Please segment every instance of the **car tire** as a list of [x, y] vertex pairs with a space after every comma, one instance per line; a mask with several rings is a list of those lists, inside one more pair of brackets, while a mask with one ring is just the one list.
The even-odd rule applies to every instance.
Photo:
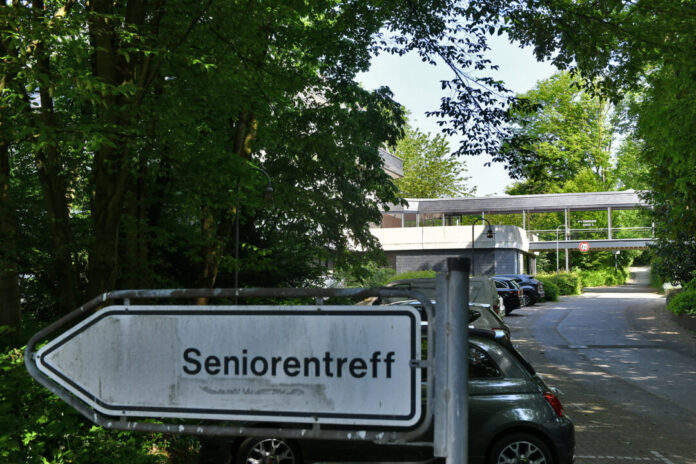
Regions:
[[302, 459], [300, 450], [295, 442], [281, 438], [263, 437], [265, 438], [248, 438], [241, 444], [236, 455], [235, 464], [302, 464]]
[[514, 462], [518, 463], [553, 464], [554, 460], [550, 449], [542, 440], [531, 434], [527, 433], [514, 433], [504, 437], [496, 442], [491, 449], [491, 452], [488, 459], [488, 464], [501, 464]]

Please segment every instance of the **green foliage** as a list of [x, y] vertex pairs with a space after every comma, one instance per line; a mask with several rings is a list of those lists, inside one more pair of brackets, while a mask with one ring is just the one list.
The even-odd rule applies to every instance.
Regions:
[[[696, 202], [696, 176], [692, 167], [696, 161], [693, 148], [696, 138], [692, 129], [696, 124], [696, 109], [692, 103], [696, 95], [696, 15], [684, 13], [684, 3], [678, 0], [660, 0], [611, 4], [549, 0], [497, 2], [496, 9], [505, 14], [511, 37], [534, 47], [538, 59], [550, 59], [561, 69], [572, 67], [578, 70], [606, 96], [616, 104], [628, 97], [628, 126], [622, 127], [625, 139], [618, 156], [620, 181], [624, 186], [649, 189], [646, 198], [653, 207], [658, 245], [654, 252], [659, 260], [657, 270], [663, 277], [676, 282], [690, 282], [695, 267], [691, 245], [696, 234], [696, 217], [693, 213]], [[685, 247], [685, 253], [673, 248]]]
[[522, 180], [508, 190], [509, 194], [529, 194], [610, 190], [612, 183], [609, 167], [610, 149], [613, 133], [608, 102], [583, 90], [581, 80], [564, 71], [538, 83], [535, 89], [518, 96], [519, 104], [511, 110], [511, 117], [515, 127], [510, 138], [505, 141], [500, 152], [493, 160], [505, 163], [511, 177]]
[[693, 279], [696, 272], [696, 244], [691, 236], [682, 233], [673, 240], [659, 240], [655, 246], [651, 247], [651, 252], [655, 255], [652, 264], [652, 271], [664, 281], [669, 282], [675, 285], [688, 283]]
[[399, 280], [411, 279], [422, 278], [436, 278], [436, 271], [432, 270], [421, 270], [419, 271], [410, 271], [398, 274], [393, 276], [388, 282]]
[[650, 283], [652, 287], [660, 293], [664, 293], [664, 285], [665, 281], [655, 269], [654, 263], [651, 263], [650, 274]]
[[550, 275], [544, 275], [538, 274], [534, 277], [543, 283], [545, 293], [543, 301], [557, 301], [560, 293], [559, 287], [554, 281]]
[[[93, 2], [10, 3], [2, 7], [0, 19], [0, 119], [3, 125], [0, 144], [9, 158], [11, 192], [18, 224], [18, 250], [23, 297], [31, 311], [40, 312], [48, 319], [82, 301], [84, 295], [123, 287], [195, 286], [230, 286], [237, 269], [243, 286], [302, 285], [319, 281], [328, 260], [354, 266], [351, 247], [359, 247], [376, 260], [380, 249], [367, 224], [379, 221], [379, 210], [398, 201], [396, 188], [384, 172], [377, 147], [396, 145], [405, 117], [388, 88], [367, 91], [357, 84], [355, 75], [368, 69], [372, 54], [416, 52], [424, 61], [444, 60], [455, 74], [442, 85], [447, 92], [438, 111], [446, 132], [463, 134], [459, 154], [480, 154], [492, 147], [504, 119], [508, 93], [500, 82], [480, 75], [493, 67], [485, 57], [489, 7], [452, 1], [378, 1], [244, 2], [172, 1], [163, 6], [137, 0], [125, 3]], [[274, 191], [274, 203], [264, 202], [265, 180], [255, 167], [268, 171]], [[447, 145], [439, 135], [425, 144], [440, 154]], [[233, 240], [236, 218], [240, 226], [240, 241]], [[448, 160], [453, 170], [464, 163]]]
[[49, 392], [30, 377], [24, 365], [23, 352], [15, 348], [0, 353], [0, 461], [9, 464], [121, 463], [126, 462], [136, 464], [193, 463], [198, 451], [198, 441], [189, 437], [110, 431], [94, 426], [65, 403]]
[[382, 263], [371, 261], [360, 267], [352, 269], [349, 271], [338, 269], [334, 271], [333, 278], [337, 285], [348, 288], [357, 287], [378, 287], [384, 285], [385, 282], [389, 282], [395, 274], [394, 269], [387, 267], [383, 267]]
[[582, 283], [580, 275], [574, 272], [562, 272], [557, 275], [553, 274], [537, 275], [537, 279], [539, 277], [544, 278], [543, 282], [552, 282], [558, 289], [558, 295], [576, 295], [581, 293]]
[[582, 287], [593, 287], [608, 286], [623, 285], [626, 281], [629, 275], [628, 271], [624, 268], [620, 268], [616, 271], [612, 268], [602, 268], [604, 269], [583, 270], [579, 270], [578, 273], [580, 275]]
[[407, 127], [403, 138], [399, 140], [395, 147], [394, 154], [403, 160], [404, 177], [394, 180], [401, 195], [408, 198], [438, 198], [472, 196], [475, 192], [475, 188], [470, 188], [466, 184], [471, 178], [464, 176], [466, 165], [464, 159], [451, 156], [448, 143], [444, 136], [426, 134], [415, 128]]
[[670, 298], [667, 304], [667, 308], [675, 314], [680, 315], [685, 315], [696, 316], [696, 281], [691, 281], [686, 284], [680, 292], [678, 292]]

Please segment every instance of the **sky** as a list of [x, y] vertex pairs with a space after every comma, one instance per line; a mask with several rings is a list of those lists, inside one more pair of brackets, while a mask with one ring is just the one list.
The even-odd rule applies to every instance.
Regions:
[[[434, 135], [441, 132], [435, 117], [425, 117], [425, 112], [437, 110], [443, 93], [439, 81], [452, 79], [452, 74], [445, 64], [434, 66], [423, 62], [414, 53], [401, 57], [385, 54], [374, 58], [369, 72], [358, 75], [358, 79], [368, 90], [387, 85], [394, 94], [394, 99], [405, 107], [410, 113], [410, 124], [424, 132]], [[530, 48], [521, 49], [517, 44], [511, 44], [505, 36], [495, 37], [490, 39], [489, 59], [500, 67], [493, 77], [504, 81], [509, 89], [516, 93], [523, 93], [533, 88], [539, 80], [548, 79], [556, 70], [551, 64], [537, 62]], [[490, 161], [490, 155], [482, 155], [475, 157], [467, 157], [465, 161], [471, 178], [468, 185], [477, 187], [476, 196], [503, 195], [506, 187], [512, 183], [502, 164], [496, 163], [487, 168], [484, 164]], [[459, 138], [447, 137], [452, 151], [459, 145]]]

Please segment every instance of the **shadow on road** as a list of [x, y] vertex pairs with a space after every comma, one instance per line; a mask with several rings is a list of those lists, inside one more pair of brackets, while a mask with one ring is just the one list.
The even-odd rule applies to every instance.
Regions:
[[657, 293], [652, 287], [641, 285], [633, 285], [630, 284], [616, 287], [591, 287], [583, 288], [582, 293], [615, 293], [619, 294], [624, 293]]

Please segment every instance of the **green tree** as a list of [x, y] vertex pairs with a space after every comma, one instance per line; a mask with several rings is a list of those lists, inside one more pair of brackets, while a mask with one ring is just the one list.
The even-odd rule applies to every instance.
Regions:
[[474, 194], [476, 189], [466, 186], [471, 177], [466, 176], [466, 163], [462, 158], [453, 157], [450, 153], [449, 144], [444, 136], [427, 134], [422, 132], [416, 128], [407, 127], [403, 138], [399, 140], [395, 147], [394, 154], [403, 160], [404, 177], [394, 180], [401, 195], [410, 198], [440, 198], [470, 196]]
[[[19, 275], [23, 298], [44, 315], [67, 312], [85, 297], [120, 287], [228, 285], [233, 271], [239, 268], [246, 284], [299, 284], [319, 274], [323, 257], [351, 262], [350, 243], [378, 255], [379, 247], [367, 226], [378, 219], [380, 206], [397, 201], [396, 189], [383, 172], [376, 146], [396, 144], [404, 117], [387, 88], [368, 93], [356, 85], [355, 74], [368, 68], [371, 53], [417, 53], [426, 61], [444, 60], [455, 76], [442, 85], [453, 90], [434, 114], [442, 118], [448, 132], [464, 132], [467, 142], [457, 151], [474, 155], [488, 149], [503, 118], [504, 90], [499, 82], [469, 75], [467, 70], [491, 68], [484, 56], [489, 10], [452, 1], [392, 1], [228, 2], [166, 0], [155, 4], [141, 0], [121, 2], [72, 0], [62, 1], [3, 2], [0, 8], [0, 115], [3, 132], [0, 142], [0, 233], [6, 246], [0, 258], [3, 323], [15, 324], [19, 300], [15, 283]], [[276, 196], [272, 207], [262, 202], [266, 182], [254, 168], [261, 167], [271, 175]], [[234, 222], [240, 223], [240, 263], [232, 259]]]
[[[696, 202], [693, 146], [695, 137], [691, 129], [696, 121], [696, 111], [691, 103], [696, 95], [696, 49], [693, 45], [696, 38], [696, 15], [691, 7], [678, 0], [622, 1], [597, 3], [539, 0], [531, 2], [500, 2], [494, 7], [506, 17], [511, 36], [525, 44], [534, 45], [538, 59], [550, 59], [561, 68], [576, 67], [593, 82], [601, 85], [602, 92], [617, 103], [627, 92], [642, 92], [642, 97], [636, 104], [636, 139], [641, 163], [646, 167], [651, 189], [647, 199], [652, 203], [660, 247], [682, 246], [685, 240], [689, 243], [696, 234], [696, 217], [693, 213]], [[688, 274], [678, 269], [679, 276]]]
[[614, 133], [610, 118], [611, 106], [607, 101], [583, 90], [581, 80], [566, 72], [562, 72], [538, 83], [533, 90], [518, 96], [519, 105], [511, 110], [511, 121], [514, 125], [511, 136], [505, 141], [500, 152], [493, 160], [504, 163], [512, 178], [520, 179], [519, 183], [512, 187], [509, 193], [520, 194], [551, 193], [578, 191], [603, 191], [611, 189], [610, 151]]

